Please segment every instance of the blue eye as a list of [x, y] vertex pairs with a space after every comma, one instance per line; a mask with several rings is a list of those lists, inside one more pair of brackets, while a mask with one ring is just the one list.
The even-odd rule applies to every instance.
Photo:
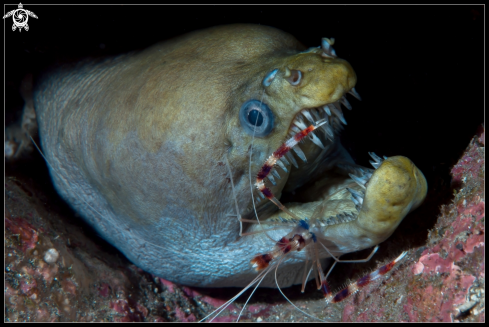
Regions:
[[260, 127], [262, 125], [263, 121], [263, 115], [258, 111], [253, 109], [253, 110], [250, 111], [248, 115], [248, 122], [253, 125], [255, 125], [258, 127]]
[[274, 123], [274, 118], [273, 113], [267, 105], [257, 100], [249, 100], [243, 104], [240, 110], [240, 121], [241, 125], [248, 134], [253, 135], [253, 131], [255, 131], [254, 135], [257, 137], [263, 137], [268, 135], [272, 131]]

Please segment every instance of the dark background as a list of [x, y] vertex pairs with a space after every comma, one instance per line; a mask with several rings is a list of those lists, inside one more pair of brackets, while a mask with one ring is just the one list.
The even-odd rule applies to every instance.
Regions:
[[[448, 168], [454, 164], [484, 119], [483, 110], [483, 55], [483, 6], [129, 6], [125, 5], [109, 6], [55, 6], [27, 5], [23, 8], [32, 11], [40, 18], [29, 18], [30, 31], [11, 32], [12, 18], [5, 19], [5, 72], [6, 86], [5, 107], [7, 124], [18, 117], [22, 101], [18, 92], [19, 83], [27, 73], [37, 73], [50, 65], [82, 58], [113, 55], [147, 47], [157, 42], [191, 31], [221, 24], [250, 23], [273, 26], [292, 34], [307, 46], [318, 46], [322, 37], [335, 37], [337, 54], [351, 63], [358, 76], [357, 90], [363, 98], [362, 103], [352, 98], [353, 111], [345, 113], [348, 124], [342, 140], [359, 164], [368, 165], [368, 151], [389, 156], [402, 154], [412, 159], [425, 174], [430, 185], [441, 183], [440, 178], [447, 178]], [[6, 6], [4, 11], [15, 10], [18, 6]]]
[[[23, 102], [18, 92], [20, 82], [27, 73], [38, 73], [48, 66], [89, 57], [113, 55], [143, 48], [190, 31], [223, 24], [250, 23], [273, 26], [291, 33], [308, 47], [320, 45], [321, 37], [335, 37], [337, 54], [351, 63], [358, 76], [357, 90], [364, 99], [361, 103], [351, 97], [353, 111], [345, 111], [347, 123], [342, 140], [359, 164], [368, 166], [368, 151], [373, 151], [380, 155], [403, 155], [409, 157], [424, 173], [428, 181], [430, 194], [426, 202], [424, 214], [403, 223], [398, 229], [409, 241], [411, 246], [421, 246], [426, 237], [426, 231], [434, 226], [439, 206], [450, 201], [450, 169], [456, 162], [484, 120], [484, 72], [484, 6], [177, 6], [54, 6], [24, 5], [25, 9], [33, 11], [39, 19], [29, 18], [30, 31], [11, 32], [12, 18], [5, 19], [5, 116], [7, 124], [19, 117]], [[20, 171], [38, 179], [53, 193], [42, 158], [35, 153], [30, 159], [7, 165], [7, 174]], [[15, 10], [18, 6], [6, 6], [4, 11]]]

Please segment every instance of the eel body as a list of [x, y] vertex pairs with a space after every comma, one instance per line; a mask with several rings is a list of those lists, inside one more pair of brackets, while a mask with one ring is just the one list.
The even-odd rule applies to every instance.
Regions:
[[[346, 98], [347, 92], [357, 96], [354, 87], [358, 78], [349, 63], [337, 57], [332, 48], [333, 40], [323, 39], [322, 47], [307, 49], [291, 35], [271, 27], [251, 25], [228, 25], [194, 32], [153, 46], [141, 52], [59, 68], [39, 80], [33, 91], [33, 104], [36, 112], [43, 152], [51, 168], [51, 175], [57, 191], [102, 236], [142, 269], [161, 277], [185, 285], [218, 287], [247, 285], [257, 274], [249, 263], [254, 254], [267, 252], [280, 237], [289, 232], [285, 225], [293, 220], [265, 199], [255, 203], [260, 221], [281, 221], [284, 226], [266, 234], [260, 233], [240, 237], [236, 208], [243, 219], [256, 219], [250, 186], [266, 159], [291, 135], [320, 119], [329, 120], [326, 125], [299, 145], [274, 168], [273, 180], [265, 181], [278, 199], [284, 193], [291, 194], [303, 185], [310, 185], [300, 195], [300, 201], [285, 204], [294, 212], [308, 219], [316, 236], [338, 255], [374, 246], [388, 238], [408, 212], [419, 206], [426, 194], [426, 179], [408, 158], [398, 157], [376, 160], [377, 170], [356, 166], [339, 141], [339, 132], [346, 123], [341, 110], [350, 105]], [[299, 253], [282, 262], [279, 274], [281, 287], [301, 282], [304, 256]], [[259, 231], [258, 224], [244, 223], [244, 233]], [[274, 287], [276, 283], [271, 276], [260, 285]], [[349, 174], [356, 175], [360, 180], [357, 184]], [[262, 199], [255, 188], [253, 198]], [[356, 197], [347, 188], [358, 192]], [[230, 180], [234, 183], [234, 197]]]

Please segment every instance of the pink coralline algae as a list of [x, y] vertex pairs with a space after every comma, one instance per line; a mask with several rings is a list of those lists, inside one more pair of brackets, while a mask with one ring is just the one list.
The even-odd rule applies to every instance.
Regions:
[[435, 226], [429, 232], [426, 246], [416, 248], [412, 248], [407, 259], [383, 284], [382, 290], [371, 288], [360, 292], [350, 299], [343, 312], [342, 321], [399, 321], [414, 322], [425, 321], [436, 322], [469, 321], [483, 322], [485, 318], [484, 296], [485, 284], [484, 238], [485, 224], [484, 171], [485, 166], [484, 153], [484, 131], [482, 130], [471, 142], [460, 160], [452, 169], [452, 184], [455, 195], [450, 204], [442, 206]]
[[[38, 185], [27, 179], [7, 176], [5, 184], [5, 321], [109, 321], [196, 322], [215, 310], [240, 290], [210, 290], [182, 286], [144, 272], [129, 262], [119, 253], [107, 250], [107, 245], [94, 240], [79, 225], [73, 224], [75, 213], [60, 207], [59, 201], [45, 195]], [[282, 290], [297, 307], [322, 320], [363, 321], [472, 321], [485, 322], [484, 294], [485, 290], [484, 233], [485, 229], [484, 160], [484, 129], [472, 141], [459, 161], [451, 170], [453, 198], [440, 208], [438, 203], [435, 213], [423, 211], [423, 206], [414, 212], [421, 220], [408, 216], [398, 229], [412, 230], [423, 235], [423, 241], [415, 243], [399, 232], [383, 243], [373, 260], [362, 264], [339, 264], [330, 276], [333, 285], [348, 282], [344, 277], [355, 279], [389, 261], [405, 250], [409, 253], [392, 272], [370, 284], [343, 302], [327, 305], [310, 282], [305, 297], [300, 292], [300, 286]], [[240, 321], [318, 321], [299, 312], [288, 303], [277, 290], [263, 290], [259, 289], [240, 317]], [[217, 322], [236, 321], [251, 290], [212, 321]], [[418, 225], [432, 216], [432, 224], [424, 229]]]
[[175, 284], [173, 284], [173, 283], [162, 278], [159, 278], [159, 279], [162, 284], [163, 285], [167, 288], [170, 293], [174, 293], [175, 292], [174, 289]]
[[36, 231], [31, 224], [29, 224], [26, 220], [19, 217], [14, 218], [5, 216], [5, 226], [12, 234], [17, 236], [21, 245], [22, 251], [26, 252], [26, 250], [35, 248], [35, 245], [38, 240], [38, 235]]
[[[119, 254], [107, 253], [103, 245], [94, 243], [78, 226], [72, 224], [72, 212], [68, 210], [68, 219], [64, 219], [58, 212], [64, 209], [46, 210], [44, 203], [55, 207], [36, 186], [24, 181], [11, 177], [5, 182], [6, 202], [5, 227], [5, 261], [6, 265], [5, 284], [5, 321], [152, 321], [156, 322], [177, 321], [195, 322], [203, 317], [204, 313], [214, 309], [223, 301], [146, 273], [126, 260]], [[234, 316], [228, 316], [220, 319], [229, 320]]]
[[187, 315], [183, 312], [181, 308], [175, 306], [176, 316], [180, 322], [195, 322], [196, 320], [195, 316], [193, 314]]
[[148, 314], [148, 310], [146, 308], [139, 304], [129, 300], [118, 300], [116, 301], [110, 302], [109, 307], [121, 315], [120, 317], [116, 317], [114, 320], [118, 322], [138, 322], [143, 321]]
[[[46, 206], [55, 206], [60, 205], [49, 200], [31, 181], [24, 181], [12, 176], [5, 182], [6, 202], [5, 227], [5, 261], [6, 265], [5, 286], [5, 321], [99, 321], [132, 322], [141, 321], [164, 322], [180, 321], [185, 322], [196, 322], [227, 301], [220, 298], [215, 298], [196, 289], [175, 284], [169, 281], [147, 273], [130, 263], [118, 253], [108, 253], [104, 244], [97, 244], [78, 226], [72, 223], [75, 219], [71, 211], [61, 208], [46, 210]], [[232, 305], [213, 321], [235, 321], [240, 309]], [[253, 318], [253, 313], [245, 310], [243, 320]], [[263, 314], [264, 310], [259, 310], [258, 314]], [[61, 216], [60, 211], [68, 218]]]

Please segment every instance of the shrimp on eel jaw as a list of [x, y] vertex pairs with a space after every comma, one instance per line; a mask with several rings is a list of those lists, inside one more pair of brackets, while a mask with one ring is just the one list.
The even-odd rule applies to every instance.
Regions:
[[[40, 77], [32, 89], [32, 103], [38, 123], [42, 149], [56, 190], [104, 239], [115, 246], [132, 262], [147, 272], [183, 285], [199, 287], [286, 287], [317, 278], [317, 284], [333, 302], [322, 271], [323, 260], [330, 257], [337, 263], [342, 254], [375, 247], [391, 235], [405, 215], [421, 203], [426, 193], [426, 182], [422, 174], [406, 157], [392, 157], [385, 160], [374, 156], [374, 170], [357, 166], [339, 141], [339, 133], [346, 123], [342, 108], [352, 109], [345, 94], [360, 98], [355, 90], [356, 75], [349, 63], [335, 56], [332, 39], [323, 39], [321, 47], [307, 49], [290, 34], [265, 26], [236, 24], [211, 28], [157, 44], [141, 52], [58, 68]], [[221, 121], [218, 130], [209, 127]], [[222, 177], [230, 172], [234, 180]], [[236, 211], [237, 219], [228, 216]], [[232, 198], [228, 185], [234, 189]]]
[[[262, 119], [259, 113], [250, 114], [249, 119], [254, 125], [250, 157], [250, 184], [254, 185], [252, 200], [255, 219], [242, 218], [237, 211], [241, 237], [253, 237], [263, 235], [274, 244], [272, 248], [251, 257], [250, 264], [259, 274], [235, 296], [202, 320], [212, 321], [249, 288], [254, 288], [238, 316], [239, 320], [252, 295], [264, 280], [270, 275], [274, 278], [276, 287], [284, 297], [295, 309], [312, 318], [322, 321], [298, 308], [281, 291], [279, 283], [280, 265], [287, 260], [302, 261], [302, 293], [309, 279], [314, 278], [317, 288], [324, 296], [325, 304], [340, 302], [390, 271], [406, 256], [407, 252], [402, 252], [393, 260], [350, 284], [338, 292], [333, 292], [326, 278], [338, 262], [365, 262], [371, 259], [381, 243], [391, 235], [405, 216], [420, 205], [426, 196], [427, 184], [423, 174], [407, 157], [398, 156], [381, 158], [374, 153], [369, 153], [374, 170], [356, 165], [340, 146], [336, 136], [346, 122], [342, 113], [340, 104], [351, 110], [350, 104], [342, 93], [339, 99], [316, 108], [301, 111], [295, 117], [289, 129], [288, 137], [268, 158], [256, 174], [256, 179], [252, 181], [251, 161], [256, 127]], [[301, 183], [300, 169], [308, 169], [318, 175], [317, 181], [308, 187], [302, 197], [314, 198], [315, 202], [282, 204], [275, 194], [275, 186], [281, 186], [275, 179], [281, 179], [277, 166], [290, 175], [288, 179]], [[284, 67], [281, 75], [292, 85], [299, 85], [303, 72]], [[360, 260], [339, 260], [340, 255], [374, 247], [368, 257]], [[323, 39], [322, 56], [326, 58], [336, 58], [331, 39]], [[275, 68], [262, 81], [266, 93], [281, 71]], [[299, 144], [306, 149], [317, 145], [322, 151], [308, 164], [306, 156]], [[259, 212], [270, 212], [270, 207], [264, 209], [264, 203], [273, 203], [272, 207], [279, 208], [266, 220], [260, 221]], [[335, 261], [326, 274], [322, 271], [325, 258], [331, 258]], [[289, 150], [293, 150], [304, 163], [305, 168], [300, 166]], [[352, 88], [345, 91], [360, 100], [358, 93]], [[243, 223], [249, 223], [247, 230], [243, 232]], [[317, 51], [315, 47], [305, 52]], [[263, 97], [258, 108], [263, 102]]]

